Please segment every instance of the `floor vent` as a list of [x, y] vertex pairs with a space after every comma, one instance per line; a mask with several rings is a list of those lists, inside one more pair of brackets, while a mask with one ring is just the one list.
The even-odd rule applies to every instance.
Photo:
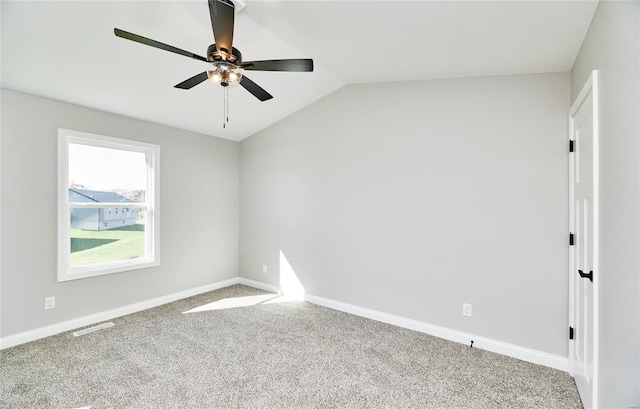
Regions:
[[111, 322], [107, 322], [96, 326], [84, 329], [79, 331], [73, 332], [73, 335], [77, 337], [103, 329], [108, 328], [113, 326], [115, 325]]

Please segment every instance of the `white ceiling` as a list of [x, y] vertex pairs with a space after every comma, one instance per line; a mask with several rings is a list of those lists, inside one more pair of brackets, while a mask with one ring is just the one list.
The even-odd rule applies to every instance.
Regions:
[[275, 97], [262, 103], [240, 87], [230, 90], [230, 123], [223, 129], [223, 91], [207, 81], [189, 90], [175, 89], [174, 85], [208, 68], [206, 63], [115, 37], [114, 26], [203, 56], [213, 39], [206, 1], [76, 1], [64, 2], [4, 1], [0, 3], [1, 23], [1, 84], [3, 88], [46, 97], [201, 133], [238, 141], [243, 139], [347, 84], [570, 71], [597, 6], [597, 0], [583, 1], [280, 1], [267, 0], [248, 1], [246, 7], [236, 14], [234, 46], [242, 51], [244, 61], [286, 58], [314, 58], [314, 73], [247, 72], [248, 76]]

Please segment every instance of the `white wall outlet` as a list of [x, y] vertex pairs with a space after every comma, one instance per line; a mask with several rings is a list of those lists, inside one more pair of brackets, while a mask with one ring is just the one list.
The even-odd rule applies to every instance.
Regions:
[[55, 308], [55, 297], [46, 297], [44, 300], [44, 309], [46, 310]]
[[268, 268], [266, 264], [264, 264], [262, 268], [262, 272], [264, 273], [268, 273]]
[[471, 304], [463, 303], [462, 314], [465, 316], [471, 317], [472, 315], [472, 306]]

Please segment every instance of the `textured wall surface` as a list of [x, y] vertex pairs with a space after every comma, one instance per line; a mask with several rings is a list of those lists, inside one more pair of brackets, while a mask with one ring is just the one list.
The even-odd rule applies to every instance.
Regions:
[[[6, 336], [204, 285], [238, 276], [239, 148], [238, 143], [15, 92], [2, 90], [1, 113], [2, 258], [1, 263], [1, 336]], [[63, 128], [159, 144], [161, 148], [161, 216], [160, 225], [161, 265], [157, 267], [60, 283], [56, 283], [57, 249], [57, 128]], [[44, 311], [43, 306], [44, 297], [56, 296], [56, 309]]]
[[[281, 267], [280, 251], [299, 279], [307, 293], [567, 357], [568, 294], [567, 115], [570, 100], [568, 73], [554, 74], [359, 85], [348, 86], [241, 142], [241, 277], [278, 284]], [[462, 317], [462, 303], [473, 304], [473, 318]], [[262, 272], [262, 264], [269, 266], [266, 274]]]
[[577, 96], [592, 70], [598, 70], [600, 98], [600, 255], [599, 288], [600, 292], [599, 337], [599, 390], [598, 407], [617, 407], [626, 408], [640, 403], [640, 114], [640, 1], [601, 1], [572, 71], [572, 100]]

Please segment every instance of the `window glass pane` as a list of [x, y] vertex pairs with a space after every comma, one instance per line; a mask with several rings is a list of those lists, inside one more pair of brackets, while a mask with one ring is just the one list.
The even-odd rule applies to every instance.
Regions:
[[83, 202], [118, 202], [123, 201], [144, 202], [146, 198], [147, 172], [146, 157], [144, 153], [79, 144], [69, 143], [68, 148], [68, 187], [79, 194], [70, 195], [68, 199], [72, 202], [78, 201]]
[[58, 282], [66, 281], [157, 266], [160, 262], [159, 253], [159, 212], [158, 195], [160, 146], [133, 140], [128, 140], [68, 130], [58, 129], [59, 172], [58, 189], [58, 222], [60, 239], [58, 263]]
[[126, 208], [117, 215], [113, 211], [110, 215], [107, 208], [75, 208], [70, 210], [70, 267], [77, 267], [121, 261], [126, 261], [140, 258], [145, 256], [145, 222], [146, 208]]

